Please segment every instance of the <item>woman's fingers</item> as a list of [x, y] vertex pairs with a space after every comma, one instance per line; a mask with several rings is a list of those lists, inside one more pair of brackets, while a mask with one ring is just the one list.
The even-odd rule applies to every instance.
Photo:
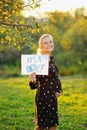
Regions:
[[57, 97], [61, 96], [62, 94], [62, 92], [56, 92], [55, 95]]
[[36, 81], [36, 73], [34, 72], [29, 75], [30, 76], [30, 80], [35, 81]]

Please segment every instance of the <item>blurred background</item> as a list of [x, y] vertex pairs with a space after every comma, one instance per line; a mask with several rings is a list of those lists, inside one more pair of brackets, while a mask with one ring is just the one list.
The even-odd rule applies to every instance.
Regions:
[[33, 130], [35, 126], [34, 123], [34, 109], [33, 111], [34, 103], [34, 99], [35, 91], [29, 91], [29, 86], [28, 84], [29, 76], [21, 76], [21, 54], [35, 54], [38, 46], [38, 41], [40, 36], [45, 33], [48, 33], [52, 35], [54, 39], [55, 48], [52, 54], [56, 58], [56, 63], [59, 67], [60, 73], [64, 94], [59, 100], [60, 125], [58, 130], [86, 130], [87, 126], [87, 121], [86, 117], [87, 111], [87, 79], [87, 1], [85, 0], [55, 0], [56, 1], [50, 0], [7, 0], [0, 0], [0, 99], [1, 103], [0, 108], [0, 130]]
[[69, 75], [79, 74], [83, 74], [87, 72], [87, 7], [83, 0], [83, 7], [81, 7], [82, 3], [77, 1], [77, 5], [75, 8], [74, 4], [75, 5], [73, 1], [72, 0], [70, 4], [68, 1], [63, 2], [55, 1], [43, 1], [25, 0], [15, 1], [8, 0], [8, 2], [4, 0], [5, 4], [3, 4], [3, 1], [0, 1], [0, 7], [1, 5], [0, 12], [0, 64], [0, 76], [4, 76], [2, 75], [3, 71], [7, 76], [9, 73], [14, 73], [20, 75], [21, 75], [20, 68], [21, 62], [21, 54], [32, 54], [36, 53], [36, 51], [38, 44], [38, 40], [41, 35], [45, 33], [49, 33], [53, 36], [55, 45], [55, 49], [53, 53], [56, 59], [56, 62], [60, 69], [60, 74], [64, 76]]
[[74, 2], [74, 1], [69, 2], [66, 0], [63, 4], [62, 0], [59, 4], [59, 1], [43, 1], [25, 0], [15, 1], [8, 0], [8, 2], [4, 0], [5, 4], [3, 4], [3, 1], [0, 1], [0, 7], [1, 5], [0, 12], [0, 64], [0, 76], [2, 76], [2, 71], [5, 73], [6, 70], [8, 70], [8, 73], [6, 71], [6, 76], [9, 73], [21, 74], [20, 70], [21, 60], [21, 54], [32, 54], [36, 53], [36, 51], [38, 44], [38, 40], [41, 35], [45, 33], [49, 33], [53, 36], [55, 45], [55, 49], [53, 53], [56, 59], [56, 62], [60, 69], [60, 74], [64, 76], [69, 75], [79, 74], [83, 74], [87, 72], [87, 7], [83, 0], [83, 7], [81, 7], [82, 3], [77, 1], [76, 8]]

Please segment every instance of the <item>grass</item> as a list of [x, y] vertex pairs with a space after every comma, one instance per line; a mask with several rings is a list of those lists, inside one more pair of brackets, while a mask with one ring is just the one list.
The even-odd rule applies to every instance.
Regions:
[[[28, 76], [26, 77], [17, 77], [13, 78], [9, 77], [10, 78], [2, 77], [0, 79], [0, 130], [34, 130], [35, 125], [34, 118], [34, 98], [36, 90], [30, 90], [29, 86], [28, 85]], [[59, 109], [59, 120], [60, 126], [59, 124], [58, 130], [86, 130], [87, 128], [87, 86], [87, 76], [70, 76], [68, 77], [63, 77], [61, 78], [63, 90], [63, 95], [58, 99]]]

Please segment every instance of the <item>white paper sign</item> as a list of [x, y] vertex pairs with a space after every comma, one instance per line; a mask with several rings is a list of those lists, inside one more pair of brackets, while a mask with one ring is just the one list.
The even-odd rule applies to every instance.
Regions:
[[37, 75], [48, 75], [48, 65], [49, 61], [48, 63], [49, 59], [49, 56], [47, 55], [21, 55], [21, 71], [22, 75], [28, 75], [33, 72], [36, 72]]

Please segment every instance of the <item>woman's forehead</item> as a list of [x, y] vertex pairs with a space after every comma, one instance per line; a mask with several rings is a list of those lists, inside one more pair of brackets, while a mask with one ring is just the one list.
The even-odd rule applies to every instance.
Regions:
[[47, 41], [52, 40], [52, 38], [48, 36], [47, 36], [43, 38], [42, 41], [43, 43], [43, 41]]

